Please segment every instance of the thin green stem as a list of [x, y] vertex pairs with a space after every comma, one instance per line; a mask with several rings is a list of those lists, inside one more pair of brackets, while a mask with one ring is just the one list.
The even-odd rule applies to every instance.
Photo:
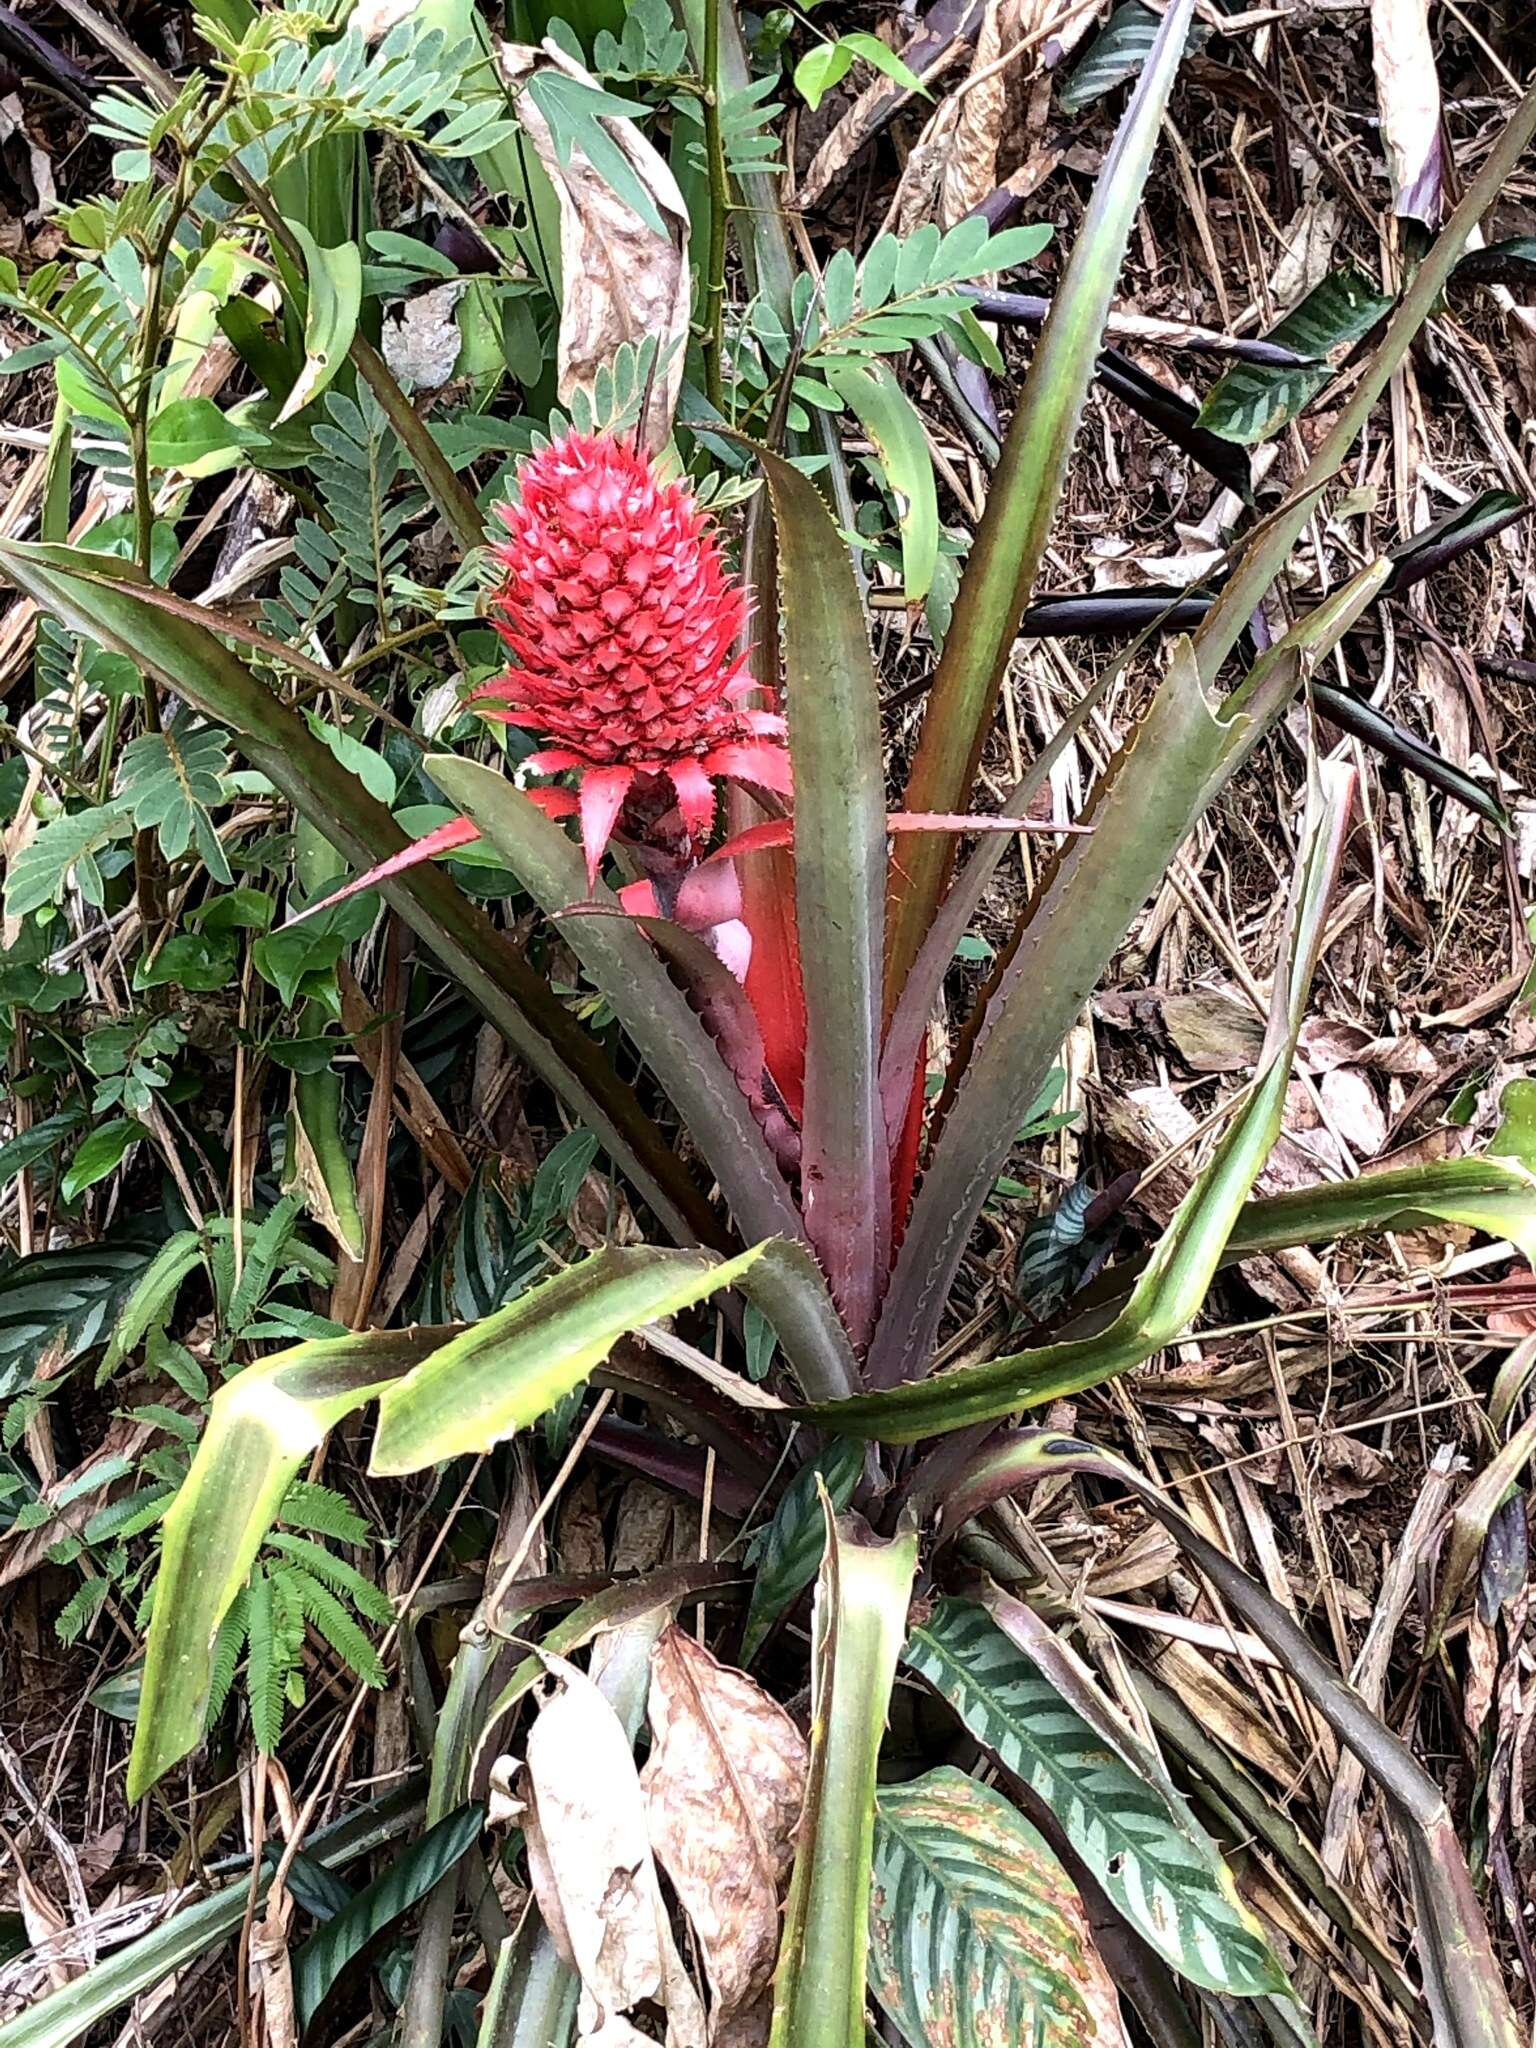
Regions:
[[720, 0], [705, 0], [703, 62], [705, 86], [702, 105], [710, 200], [710, 216], [703, 298], [703, 358], [706, 396], [718, 413], [725, 409], [721, 357], [725, 288], [726, 239], [730, 194], [721, 118], [720, 47]]

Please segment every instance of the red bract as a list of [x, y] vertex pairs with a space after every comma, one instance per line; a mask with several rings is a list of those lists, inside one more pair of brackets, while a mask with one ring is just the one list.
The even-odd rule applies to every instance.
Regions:
[[685, 483], [662, 483], [648, 459], [614, 436], [570, 432], [533, 456], [519, 471], [520, 501], [501, 509], [510, 537], [494, 550], [506, 573], [493, 599], [493, 618], [516, 663], [479, 695], [503, 707], [489, 714], [534, 731], [550, 742], [528, 759], [535, 772], [576, 772], [583, 843], [591, 879], [630, 791], [647, 777], [669, 781], [687, 837], [696, 842], [710, 830], [715, 812], [714, 777], [728, 777], [787, 794], [791, 779], [781, 716], [742, 704], [754, 686], [737, 651], [748, 611], [746, 594], [729, 573], [713, 529]]

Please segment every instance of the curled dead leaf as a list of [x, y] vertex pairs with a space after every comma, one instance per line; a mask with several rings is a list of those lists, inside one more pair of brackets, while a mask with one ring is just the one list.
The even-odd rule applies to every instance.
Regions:
[[547, 40], [541, 49], [510, 43], [500, 45], [498, 62], [520, 122], [554, 188], [558, 200], [563, 287], [557, 358], [558, 390], [563, 404], [578, 390], [590, 392], [597, 376], [623, 343], [655, 339], [658, 368], [643, 421], [646, 444], [654, 452], [667, 443], [681, 385], [691, 295], [686, 204], [670, 168], [632, 120], [600, 113], [594, 118], [644, 189], [664, 225], [661, 233], [611, 188], [588, 156], [567, 137], [558, 145], [546, 116], [527, 87], [537, 73], [554, 70], [597, 93], [599, 83], [556, 44]]
[[1004, 0], [987, 0], [968, 77], [955, 95], [951, 145], [945, 157], [939, 195], [939, 225], [947, 230], [984, 200], [996, 186], [1000, 139], [1011, 85], [1002, 58], [1002, 22], [1006, 11]]
[[642, 1777], [651, 1842], [693, 1924], [713, 1993], [709, 2035], [716, 2048], [724, 2038], [741, 2048], [766, 2039], [769, 2014], [761, 1999], [772, 1978], [779, 1942], [778, 1890], [788, 1873], [805, 1786], [808, 1748], [793, 1720], [750, 1677], [719, 1662], [687, 1633], [672, 1625], [652, 1650], [649, 1707], [654, 1747]]
[[1428, 22], [1428, 0], [1371, 0], [1373, 58], [1382, 136], [1391, 173], [1395, 215], [1418, 219], [1431, 228], [1438, 224], [1441, 210], [1440, 92]]
[[452, 377], [462, 342], [456, 316], [457, 305], [467, 287], [464, 281], [452, 278], [406, 301], [396, 318], [385, 318], [382, 335], [383, 352], [391, 372], [411, 390], [425, 391], [438, 389]]
[[1331, 1127], [1357, 1157], [1372, 1158], [1384, 1148], [1387, 1136], [1387, 1123], [1384, 1108], [1369, 1080], [1358, 1066], [1341, 1065], [1329, 1069], [1323, 1076], [1319, 1088], [1319, 1096]]
[[649, 2002], [666, 2008], [668, 2048], [703, 2048], [703, 2006], [675, 1948], [648, 1835], [646, 1807], [627, 1734], [612, 1706], [587, 1676], [565, 1660], [547, 1655], [543, 1660], [557, 1687], [530, 1729], [522, 1791], [527, 1807], [524, 1824], [531, 1879], [541, 1914], [559, 1951], [582, 1978], [577, 2031], [582, 2040], [600, 2039], [609, 2048], [640, 2038], [626, 2014]]

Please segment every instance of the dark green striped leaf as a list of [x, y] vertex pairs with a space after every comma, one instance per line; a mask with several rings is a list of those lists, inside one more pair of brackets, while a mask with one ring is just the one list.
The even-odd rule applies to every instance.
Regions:
[[1112, 11], [1109, 20], [1079, 60], [1056, 95], [1062, 113], [1074, 114], [1136, 75], [1147, 60], [1161, 19], [1157, 12], [1135, 0], [1126, 0]]
[[1213, 386], [1200, 412], [1198, 424], [1225, 439], [1246, 446], [1271, 438], [1327, 385], [1334, 374], [1329, 358], [1358, 341], [1391, 310], [1393, 300], [1380, 294], [1358, 270], [1347, 265], [1328, 273], [1275, 327], [1268, 338], [1314, 360], [1295, 367], [1237, 363]]
[[781, 1614], [817, 1574], [825, 1549], [826, 1523], [817, 1482], [823, 1483], [835, 1513], [848, 1509], [865, 1457], [862, 1443], [847, 1439], [834, 1442], [821, 1457], [800, 1471], [783, 1494], [761, 1544], [740, 1655], [744, 1663], [750, 1661]]
[[1221, 1855], [1170, 1790], [1154, 1786], [1111, 1750], [977, 1604], [946, 1597], [908, 1637], [903, 1660], [951, 1705], [974, 1737], [1047, 1803], [1076, 1851], [1121, 1912], [1161, 1955], [1195, 1983], [1233, 1996], [1283, 1991], [1287, 1982], [1255, 1919], [1240, 1900]]
[[875, 1995], [912, 2048], [987, 2048], [1118, 2048], [1124, 2038], [1116, 1995], [1088, 1932], [1085, 1910], [1066, 1873], [1041, 1837], [1001, 1795], [953, 1769], [940, 1769], [908, 1784], [883, 1788], [878, 1796], [870, 1922], [870, 1977]]
[[157, 1249], [157, 1240], [141, 1230], [89, 1244], [40, 1253], [15, 1261], [0, 1278], [0, 1399], [8, 1398], [28, 1383], [46, 1348], [58, 1349], [65, 1364], [98, 1342]]
[[[1074, 67], [1056, 96], [1062, 113], [1074, 114], [1140, 74], [1150, 56], [1161, 21], [1161, 13], [1137, 0], [1122, 0]], [[1192, 54], [1209, 39], [1209, 30], [1199, 23], [1191, 31], [1187, 47]]]
[[419, 1901], [469, 1848], [480, 1832], [485, 1809], [477, 1803], [466, 1803], [437, 1822], [305, 1942], [293, 1958], [294, 1990], [301, 2025], [308, 2026], [329, 1991], [356, 1956]]

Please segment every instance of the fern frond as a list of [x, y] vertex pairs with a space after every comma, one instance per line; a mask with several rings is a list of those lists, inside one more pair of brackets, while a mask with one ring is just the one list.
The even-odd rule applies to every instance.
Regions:
[[351, 1670], [371, 1686], [382, 1687], [387, 1683], [386, 1671], [372, 1642], [334, 1594], [313, 1575], [299, 1566], [286, 1564], [277, 1568], [276, 1574], [285, 1596], [296, 1599], [305, 1618]]
[[361, 1545], [369, 1542], [369, 1526], [341, 1494], [316, 1482], [296, 1480], [290, 1486], [284, 1498], [278, 1519], [287, 1528], [302, 1530], [348, 1544]]
[[210, 1686], [205, 1716], [205, 1728], [211, 1728], [222, 1712], [232, 1687], [248, 1631], [248, 1591], [243, 1589], [236, 1597], [220, 1625], [214, 1640]]
[[253, 1734], [259, 1749], [268, 1755], [278, 1747], [284, 1716], [284, 1692], [289, 1663], [285, 1642], [279, 1631], [282, 1617], [272, 1577], [261, 1571], [253, 1580], [247, 1593], [247, 1630], [249, 1646], [246, 1680]]
[[55, 1619], [55, 1631], [61, 1642], [70, 1645], [76, 1641], [111, 1591], [111, 1582], [106, 1576], [96, 1576], [83, 1581]]
[[306, 1537], [275, 1531], [268, 1538], [269, 1546], [294, 1561], [339, 1594], [345, 1594], [359, 1613], [379, 1626], [388, 1626], [394, 1619], [393, 1605], [386, 1594], [352, 1565]]
[[164, 1482], [141, 1487], [96, 1511], [86, 1523], [83, 1533], [87, 1542], [94, 1545], [114, 1540], [121, 1542], [157, 1525], [162, 1519], [177, 1489]]

